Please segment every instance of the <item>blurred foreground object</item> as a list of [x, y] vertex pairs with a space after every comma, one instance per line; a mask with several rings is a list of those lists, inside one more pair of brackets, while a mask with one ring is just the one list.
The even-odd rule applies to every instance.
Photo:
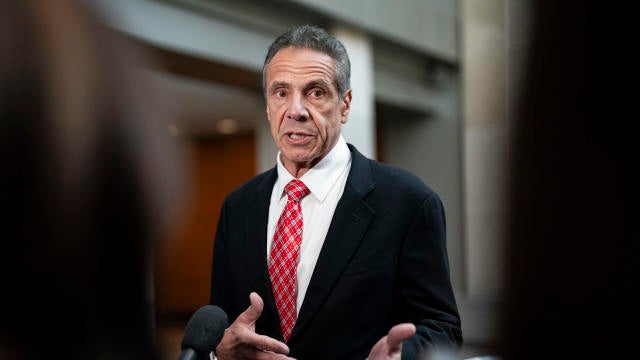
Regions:
[[0, 359], [31, 359], [62, 356], [68, 359], [157, 359], [154, 341], [151, 261], [152, 245], [171, 218], [171, 211], [178, 200], [181, 182], [176, 153], [162, 121], [153, 93], [135, 73], [133, 63], [142, 60], [137, 52], [114, 33], [100, 26], [82, 5], [73, 1], [0, 1], [0, 188], [4, 214], [0, 221], [2, 236], [0, 270], [4, 290], [0, 334]]
[[637, 61], [625, 52], [636, 43], [630, 11], [624, 8], [579, 1], [531, 2], [533, 18], [533, 34], [514, 126], [511, 158], [510, 221], [506, 283], [507, 306], [503, 317], [501, 358], [522, 360], [533, 359], [607, 359], [626, 358], [637, 351], [636, 341], [639, 297], [636, 289], [638, 248], [637, 206], [638, 202], [637, 147], [637, 132], [631, 130], [637, 116], [635, 107], [639, 77]]

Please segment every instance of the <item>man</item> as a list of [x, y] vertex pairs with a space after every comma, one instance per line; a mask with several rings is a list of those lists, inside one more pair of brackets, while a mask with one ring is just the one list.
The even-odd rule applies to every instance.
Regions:
[[324, 30], [310, 26], [294, 27], [278, 37], [270, 47], [263, 68], [263, 83], [271, 132], [279, 150], [276, 167], [252, 179], [228, 196], [223, 205], [217, 230], [212, 271], [211, 303], [222, 307], [235, 322], [227, 330], [216, 350], [217, 359], [289, 359], [286, 355], [302, 359], [381, 359], [402, 351], [403, 358], [416, 358], [420, 350], [459, 347], [462, 342], [459, 317], [450, 281], [445, 240], [444, 210], [437, 195], [412, 174], [365, 158], [341, 137], [341, 125], [347, 122], [352, 96], [349, 82], [350, 63], [344, 46]]

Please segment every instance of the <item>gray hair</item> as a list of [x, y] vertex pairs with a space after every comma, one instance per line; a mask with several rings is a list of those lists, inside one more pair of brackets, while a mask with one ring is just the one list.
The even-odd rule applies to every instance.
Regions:
[[350, 87], [350, 61], [346, 50], [343, 44], [324, 29], [310, 25], [294, 26], [275, 39], [269, 48], [265, 59], [262, 71], [262, 82], [263, 90], [266, 95], [266, 70], [272, 59], [278, 51], [288, 47], [303, 48], [309, 49], [321, 52], [333, 58], [335, 62], [335, 81], [337, 85], [340, 100], [344, 94]]

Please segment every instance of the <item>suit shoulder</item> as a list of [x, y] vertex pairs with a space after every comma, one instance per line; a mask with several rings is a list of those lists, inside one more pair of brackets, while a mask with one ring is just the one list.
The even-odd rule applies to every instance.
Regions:
[[254, 200], [256, 196], [266, 190], [271, 191], [276, 178], [276, 173], [275, 168], [273, 168], [255, 176], [233, 190], [225, 197], [225, 203], [242, 203]]
[[413, 173], [404, 169], [379, 162], [374, 160], [370, 160], [372, 172], [377, 187], [381, 189], [388, 189], [399, 195], [405, 194], [414, 198], [419, 198], [423, 199], [432, 198], [439, 199], [438, 194], [421, 179]]

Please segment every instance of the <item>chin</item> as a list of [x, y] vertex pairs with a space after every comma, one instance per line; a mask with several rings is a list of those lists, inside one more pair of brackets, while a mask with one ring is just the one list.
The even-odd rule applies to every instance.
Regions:
[[284, 157], [287, 161], [297, 163], [297, 164], [306, 163], [312, 162], [315, 157], [311, 156], [309, 156], [309, 154], [295, 154], [290, 153], [288, 154], [283, 152]]

